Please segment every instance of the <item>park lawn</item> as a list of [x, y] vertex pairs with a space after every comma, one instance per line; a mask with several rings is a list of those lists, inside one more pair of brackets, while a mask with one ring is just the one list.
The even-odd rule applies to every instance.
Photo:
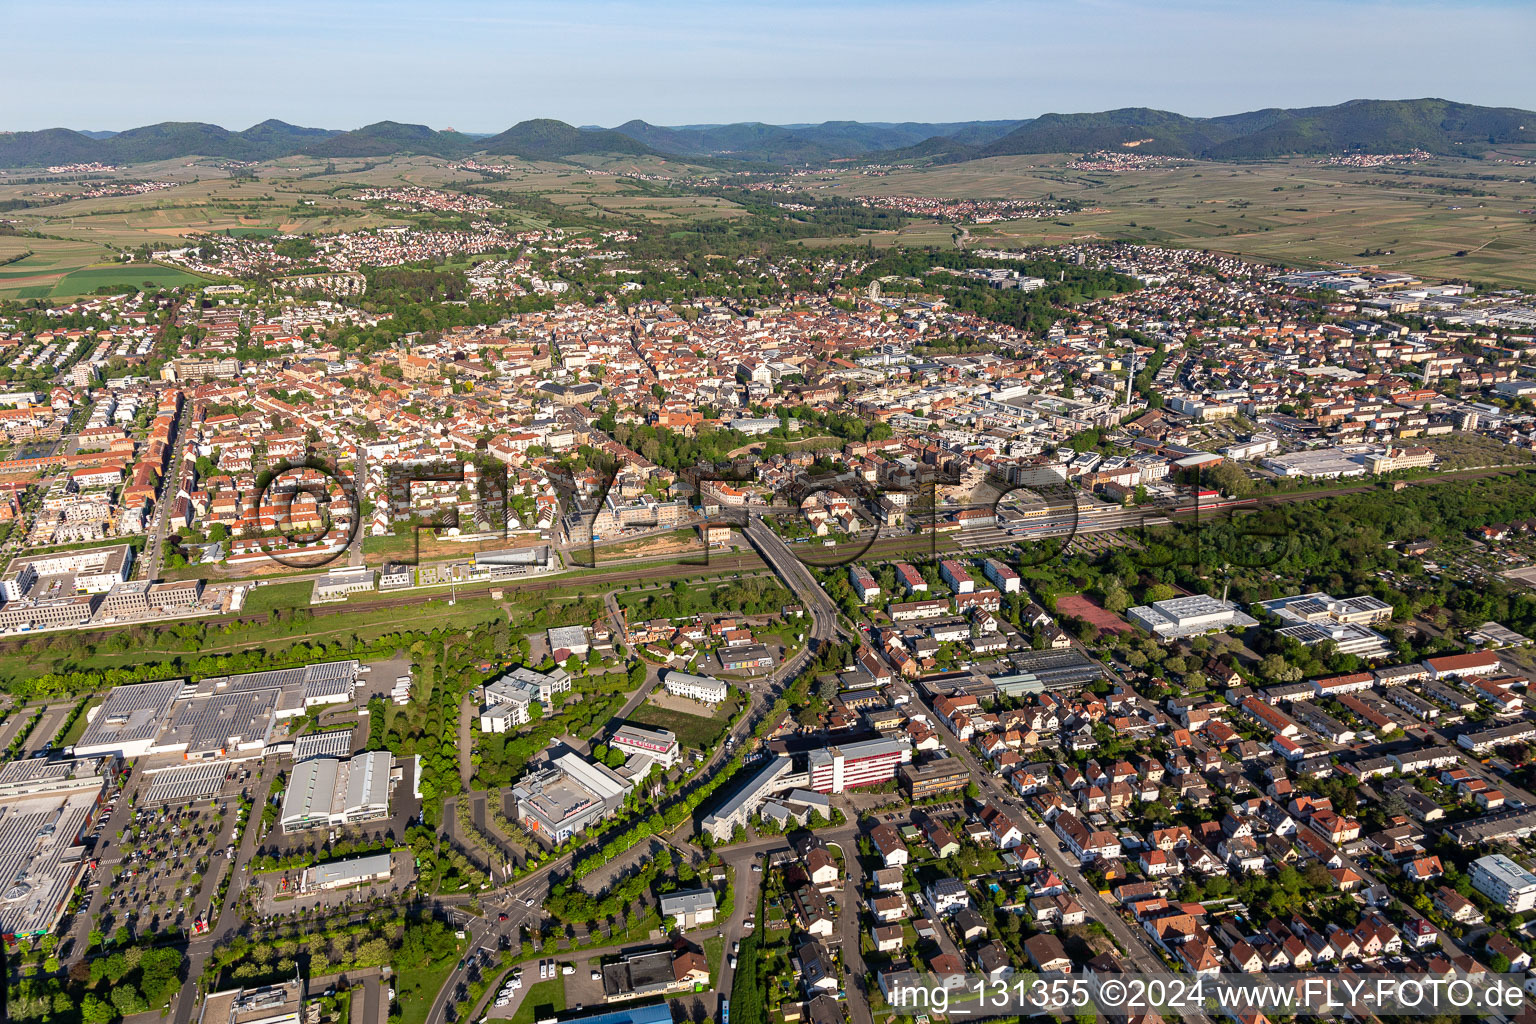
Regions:
[[739, 698], [733, 694], [711, 716], [694, 715], [646, 702], [631, 715], [631, 721], [669, 730], [676, 734], [681, 746], [701, 750], [711, 750], [722, 737], [739, 706]]
[[[565, 1009], [564, 977], [558, 976], [554, 978], [538, 982], [529, 987], [515, 1014], [511, 1018], [512, 1024], [534, 1024], [538, 1020], [553, 1017]], [[402, 1024], [417, 1024], [407, 1018]]]
[[[411, 967], [398, 970], [395, 975], [396, 1003], [400, 1008], [400, 1024], [424, 1024], [433, 1002], [449, 974], [455, 969], [457, 962], [453, 957], [439, 962], [433, 962], [424, 967]], [[456, 946], [460, 956], [467, 947], [467, 940], [458, 940]]]
[[100, 694], [91, 698], [82, 712], [65, 733], [54, 740], [55, 747], [61, 748], [73, 745], [81, 736], [89, 723], [89, 718], [92, 709], [104, 702], [106, 695]]
[[277, 609], [289, 609], [309, 606], [314, 584], [304, 581], [294, 582], [259, 587], [248, 593], [242, 610], [250, 613], [267, 612]]
[[[472, 629], [505, 613], [487, 598], [460, 599], [455, 607], [448, 605], [446, 598], [423, 605], [384, 607], [317, 617], [305, 623], [243, 624], [226, 633], [221, 627], [212, 630], [191, 650], [171, 636], [154, 639], [121, 653], [103, 653], [96, 650], [106, 642], [94, 636], [87, 646], [82, 639], [66, 633], [40, 635], [50, 644], [45, 650], [0, 650], [0, 688], [45, 672], [73, 670], [89, 671], [140, 665], [147, 662], [165, 663], [167, 679], [176, 676], [178, 662], [252, 646], [287, 647], [292, 642], [356, 638], [366, 641], [394, 631], [442, 628]], [[183, 624], [196, 624], [196, 620], [186, 620]]]

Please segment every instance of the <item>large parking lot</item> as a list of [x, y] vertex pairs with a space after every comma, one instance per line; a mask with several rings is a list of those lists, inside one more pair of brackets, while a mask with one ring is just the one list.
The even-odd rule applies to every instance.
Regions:
[[132, 916], [137, 933], [144, 934], [176, 927], [192, 930], [191, 902], [213, 857], [228, 853], [219, 840], [227, 816], [236, 812], [232, 804], [218, 801], [173, 807], [147, 807], [135, 811], [120, 837], [113, 837], [111, 845], [119, 859], [111, 872], [110, 897], [101, 908], [120, 924]]

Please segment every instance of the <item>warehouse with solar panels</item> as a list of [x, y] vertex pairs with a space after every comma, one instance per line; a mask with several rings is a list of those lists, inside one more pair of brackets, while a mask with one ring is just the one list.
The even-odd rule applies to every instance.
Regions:
[[0, 934], [22, 937], [44, 935], [54, 931], [89, 859], [83, 840], [105, 804], [109, 779], [117, 764], [115, 757], [92, 757], [48, 761], [37, 759], [7, 764], [0, 771]]
[[190, 761], [239, 756], [260, 756], [266, 751], [282, 721], [303, 714], [308, 708], [350, 701], [355, 695], [360, 664], [354, 659], [301, 667], [207, 678], [192, 685], [181, 679], [115, 687], [100, 706], [88, 712], [88, 724], [74, 748], [76, 755], [114, 754], [124, 758], [177, 753]]
[[146, 806], [159, 806], [211, 799], [219, 794], [230, 770], [225, 762], [217, 761], [170, 768], [153, 774], [143, 801]]

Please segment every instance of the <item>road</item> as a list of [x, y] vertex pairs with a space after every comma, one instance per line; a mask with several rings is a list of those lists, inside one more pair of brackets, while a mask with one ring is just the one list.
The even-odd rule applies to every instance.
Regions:
[[848, 1008], [851, 1024], [873, 1024], [868, 995], [867, 967], [863, 959], [860, 946], [861, 892], [864, 880], [862, 867], [855, 842], [849, 839], [828, 839], [829, 844], [837, 843], [843, 854], [843, 862], [847, 875], [839, 920], [841, 954]]
[[807, 658], [812, 647], [817, 648], [839, 636], [852, 640], [854, 634], [840, 623], [835, 605], [801, 560], [791, 551], [785, 541], [760, 519], [754, 518], [745, 524], [744, 532], [748, 540], [767, 564], [773, 569], [797, 597], [812, 617], [811, 643], [804, 653]]
[[182, 461], [188, 436], [193, 402], [185, 399], [175, 425], [170, 454], [159, 487], [152, 523], [144, 551], [144, 579], [159, 580], [164, 561], [167, 537], [169, 533], [168, 519], [177, 497]]
[[347, 550], [347, 565], [352, 568], [361, 568], [364, 564], [364, 549], [365, 525], [362, 521], [362, 513], [361, 498], [366, 486], [367, 476], [366, 452], [364, 446], [358, 445], [355, 450], [355, 461], [353, 483], [357, 500], [353, 526], [353, 532]]
[[[361, 1020], [362, 1024], [383, 1024], [388, 1007], [385, 995], [385, 984], [379, 976], [375, 975], [365, 978]], [[352, 1020], [358, 1020], [355, 1012]]]
[[[753, 864], [760, 863], [767, 854], [792, 850], [788, 840], [782, 836], [769, 836], [718, 849], [721, 858], [733, 871], [735, 882], [735, 905], [732, 916], [722, 927], [727, 950], [716, 985], [721, 994], [729, 994], [734, 984], [734, 969], [730, 967], [728, 952], [732, 943], [744, 935], [743, 924], [747, 915], [756, 912], [763, 873], [751, 871]], [[850, 824], [833, 828], [819, 830], [817, 834], [830, 845], [837, 845], [846, 850], [851, 849], [858, 832], [857, 825]], [[856, 904], [843, 907], [843, 916], [857, 921]], [[858, 940], [856, 932], [853, 939], [853, 949], [857, 954]], [[855, 1024], [868, 1024], [867, 1018]], [[763, 922], [758, 921], [757, 926], [762, 928]], [[863, 1013], [869, 1013], [866, 1005]]]
[[[208, 930], [188, 943], [185, 952], [187, 960], [187, 982], [182, 985], [172, 1009], [172, 1024], [190, 1024], [200, 996], [200, 979], [214, 949], [231, 939], [241, 926], [241, 915], [233, 907], [250, 878], [249, 865], [256, 852], [261, 812], [266, 803], [278, 771], [277, 758], [268, 758], [263, 763], [261, 772], [251, 789], [252, 808], [233, 861], [217, 857], [194, 900], [194, 911], [201, 913], [208, 909], [225, 871], [234, 872], [225, 902], [210, 916]], [[231, 831], [236, 815], [232, 812], [228, 817]]]

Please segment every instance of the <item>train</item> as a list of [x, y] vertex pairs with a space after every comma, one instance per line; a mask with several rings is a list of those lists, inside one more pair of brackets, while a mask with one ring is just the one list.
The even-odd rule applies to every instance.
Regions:
[[1257, 504], [1256, 500], [1249, 498], [1243, 499], [1226, 499], [1198, 502], [1177, 506], [1170, 511], [1174, 514], [1252, 506]]

